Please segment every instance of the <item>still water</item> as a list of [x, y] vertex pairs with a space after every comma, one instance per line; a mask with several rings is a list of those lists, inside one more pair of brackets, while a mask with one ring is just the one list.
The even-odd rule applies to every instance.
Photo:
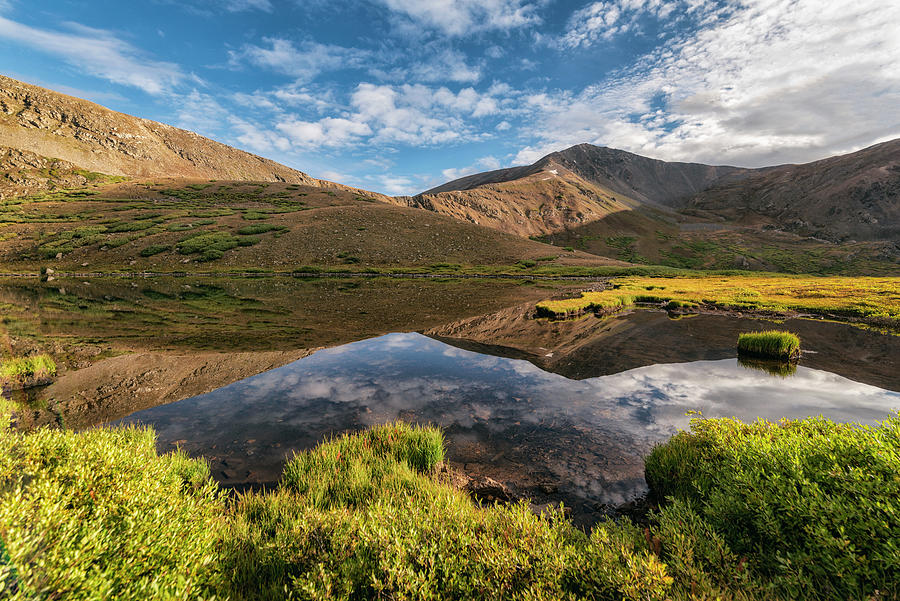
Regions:
[[[398, 419], [440, 425], [445, 433], [449, 461], [469, 474], [492, 477], [537, 503], [564, 502], [579, 520], [588, 521], [608, 504], [622, 503], [645, 492], [642, 457], [656, 444], [689, 425], [688, 411], [702, 411], [703, 416], [778, 419], [822, 415], [833, 420], [874, 423], [900, 407], [900, 393], [801, 364], [793, 375], [781, 376], [741, 364], [733, 357], [694, 361], [657, 363], [620, 371], [576, 379], [538, 367], [555, 353], [544, 347], [529, 360], [466, 350], [455, 344], [416, 333], [395, 333], [319, 351], [308, 357], [196, 397], [134, 413], [116, 423], [144, 423], [157, 429], [161, 452], [179, 446], [191, 454], [209, 459], [215, 477], [225, 485], [241, 487], [277, 482], [285, 458], [336, 433], [352, 431]], [[666, 328], [686, 328], [657, 315], [656, 335], [643, 334], [643, 345], [656, 348]], [[897, 349], [896, 337], [855, 331], [850, 336], [862, 336]], [[596, 322], [565, 327], [597, 330], [610, 324]], [[646, 320], [646, 314], [617, 318], [618, 324]], [[505, 347], [507, 354], [527, 356], [526, 352]]]

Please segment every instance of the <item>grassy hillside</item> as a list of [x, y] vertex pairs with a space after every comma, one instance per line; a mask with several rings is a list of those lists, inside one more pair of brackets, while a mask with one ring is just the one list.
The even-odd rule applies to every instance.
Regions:
[[552, 264], [616, 264], [584, 253], [558, 251], [551, 256], [547, 245], [431, 213], [383, 203], [344, 189], [329, 189], [285, 183], [159, 180], [151, 182], [125, 182], [89, 189], [51, 192], [0, 202], [0, 260], [6, 271], [36, 271], [42, 267], [83, 271], [221, 271], [254, 269], [289, 271], [305, 266], [346, 266], [354, 269], [425, 266], [441, 263], [464, 265], [508, 265], [541, 259]]

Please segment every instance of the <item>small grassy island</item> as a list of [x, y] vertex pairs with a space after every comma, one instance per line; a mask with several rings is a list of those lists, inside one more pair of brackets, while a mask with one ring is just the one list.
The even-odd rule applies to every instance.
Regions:
[[786, 362], [798, 360], [800, 355], [800, 338], [793, 333], [774, 330], [745, 333], [739, 335], [737, 345], [738, 355], [760, 359], [766, 359]]
[[0, 597], [18, 599], [416, 599], [898, 599], [900, 587], [900, 416], [873, 427], [837, 424], [821, 419], [745, 424], [728, 419], [694, 420], [692, 427], [654, 450], [646, 460], [646, 478], [660, 505], [643, 527], [624, 519], [602, 522], [586, 533], [572, 525], [560, 508], [536, 515], [525, 502], [482, 507], [446, 482], [437, 467], [443, 459], [443, 437], [437, 429], [395, 423], [334, 439], [289, 460], [277, 490], [229, 496], [211, 480], [207, 464], [178, 453], [157, 455], [151, 430], [96, 428], [83, 433], [46, 429], [23, 433], [10, 429], [7, 411], [0, 435], [0, 521]]

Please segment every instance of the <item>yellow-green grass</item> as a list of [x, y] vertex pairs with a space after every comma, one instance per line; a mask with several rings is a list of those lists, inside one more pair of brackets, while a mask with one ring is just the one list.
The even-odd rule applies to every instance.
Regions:
[[668, 600], [897, 599], [900, 592], [900, 418], [894, 417], [875, 429], [841, 425], [818, 419], [746, 425], [732, 420], [702, 420], [653, 451], [647, 462], [647, 478], [655, 494], [668, 498], [643, 529], [626, 520], [600, 522], [589, 533], [576, 528], [559, 508], [536, 515], [526, 503], [481, 507], [446, 482], [437, 467], [443, 456], [443, 440], [439, 430], [395, 423], [331, 440], [288, 461], [281, 485], [273, 491], [240, 495], [229, 502], [210, 479], [206, 464], [179, 453], [157, 455], [152, 430], [95, 428], [79, 434], [43, 428], [26, 434], [9, 429], [9, 412], [0, 409], [0, 598], [25, 599], [358, 599]]
[[900, 599], [900, 416], [894, 415], [876, 427], [834, 423], [819, 417], [774, 423], [761, 420], [748, 424], [728, 419], [694, 419], [690, 432], [682, 432], [652, 451], [645, 463], [645, 475], [652, 491], [659, 499], [666, 499], [651, 528], [661, 542], [661, 558], [677, 582], [691, 574], [698, 591], [717, 590], [716, 594], [699, 596], [704, 599], [838, 599], [847, 600]]
[[56, 375], [57, 365], [49, 355], [41, 354], [27, 357], [14, 358], [3, 360], [0, 364], [0, 384], [20, 384], [30, 380], [47, 378]]
[[775, 359], [787, 361], [799, 358], [800, 350], [800, 338], [793, 333], [775, 330], [741, 333], [738, 338], [737, 345], [738, 354], [763, 359]]
[[579, 298], [538, 302], [537, 308], [540, 315], [558, 318], [574, 315], [587, 311], [606, 312], [638, 302], [667, 303], [674, 301], [731, 310], [785, 314], [803, 313], [891, 321], [900, 320], [900, 277], [826, 277], [729, 275], [725, 276], [679, 277], [620, 277], [613, 280], [610, 288], [597, 292], [583, 292]]

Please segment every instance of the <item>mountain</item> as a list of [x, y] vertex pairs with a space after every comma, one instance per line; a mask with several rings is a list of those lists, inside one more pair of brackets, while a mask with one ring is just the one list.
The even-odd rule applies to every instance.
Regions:
[[676, 200], [699, 192], [724, 179], [739, 179], [749, 174], [754, 170], [725, 166], [713, 166], [694, 163], [667, 162], [649, 158], [619, 150], [585, 144], [580, 144], [562, 151], [551, 153], [530, 166], [505, 169], [472, 175], [452, 181], [427, 191], [422, 195], [432, 195], [444, 192], [468, 190], [486, 185], [510, 182], [543, 172], [548, 173], [562, 169], [585, 181], [607, 189], [613, 193], [646, 203], [670, 205]]
[[271, 181], [310, 184], [315, 180], [304, 173], [208, 139], [191, 132], [160, 123], [116, 112], [91, 102], [0, 76], [0, 145], [46, 157], [58, 158], [88, 170], [110, 175], [134, 177], [151, 177], [160, 176], [241, 180]]
[[678, 205], [683, 213], [704, 217], [710, 216], [733, 223], [752, 225], [761, 223], [805, 235], [820, 237], [835, 242], [850, 240], [900, 240], [900, 138], [849, 154], [800, 165], [789, 165], [763, 170], [739, 181], [727, 182], [720, 180], [710, 187], [693, 196], [683, 197]]
[[466, 265], [513, 265], [520, 261], [578, 265], [597, 265], [617, 263], [584, 253], [559, 252], [549, 257], [547, 246], [507, 233], [400, 206], [387, 196], [318, 179], [291, 168], [171, 126], [109, 110], [97, 104], [0, 76], [0, 199], [17, 198], [15, 202], [0, 203], [0, 261], [5, 271], [27, 271], [41, 268], [77, 270], [113, 270], [264, 269], [286, 271], [305, 266], [342, 266], [347, 269], [423, 267], [439, 264], [450, 270]]
[[142, 178], [167, 177], [248, 181], [281, 182], [350, 190], [372, 198], [382, 198], [378, 194], [316, 179], [300, 171], [209, 139], [187, 130], [117, 112], [91, 102], [25, 83], [0, 75], [0, 170], [6, 176], [0, 179], [0, 198], [111, 179], [117, 177]]
[[680, 199], [700, 192], [721, 181], [737, 181], [750, 175], [754, 170], [733, 167], [659, 161], [623, 151], [583, 144], [544, 157], [532, 165], [499, 170], [467, 176], [447, 183], [412, 197], [398, 198], [398, 202], [411, 206], [428, 209], [472, 222], [523, 235], [532, 236], [561, 232], [603, 219], [620, 212], [639, 210], [650, 219], [659, 218], [658, 212], [669, 213], [669, 208]]
[[680, 267], [731, 268], [839, 273], [896, 271], [900, 250], [900, 139], [854, 153], [803, 165], [786, 165], [757, 169], [661, 161], [614, 149], [582, 144], [544, 157], [532, 165], [481, 173], [454, 180], [413, 197], [400, 197], [396, 202], [548, 242], [634, 262], [657, 263]]

